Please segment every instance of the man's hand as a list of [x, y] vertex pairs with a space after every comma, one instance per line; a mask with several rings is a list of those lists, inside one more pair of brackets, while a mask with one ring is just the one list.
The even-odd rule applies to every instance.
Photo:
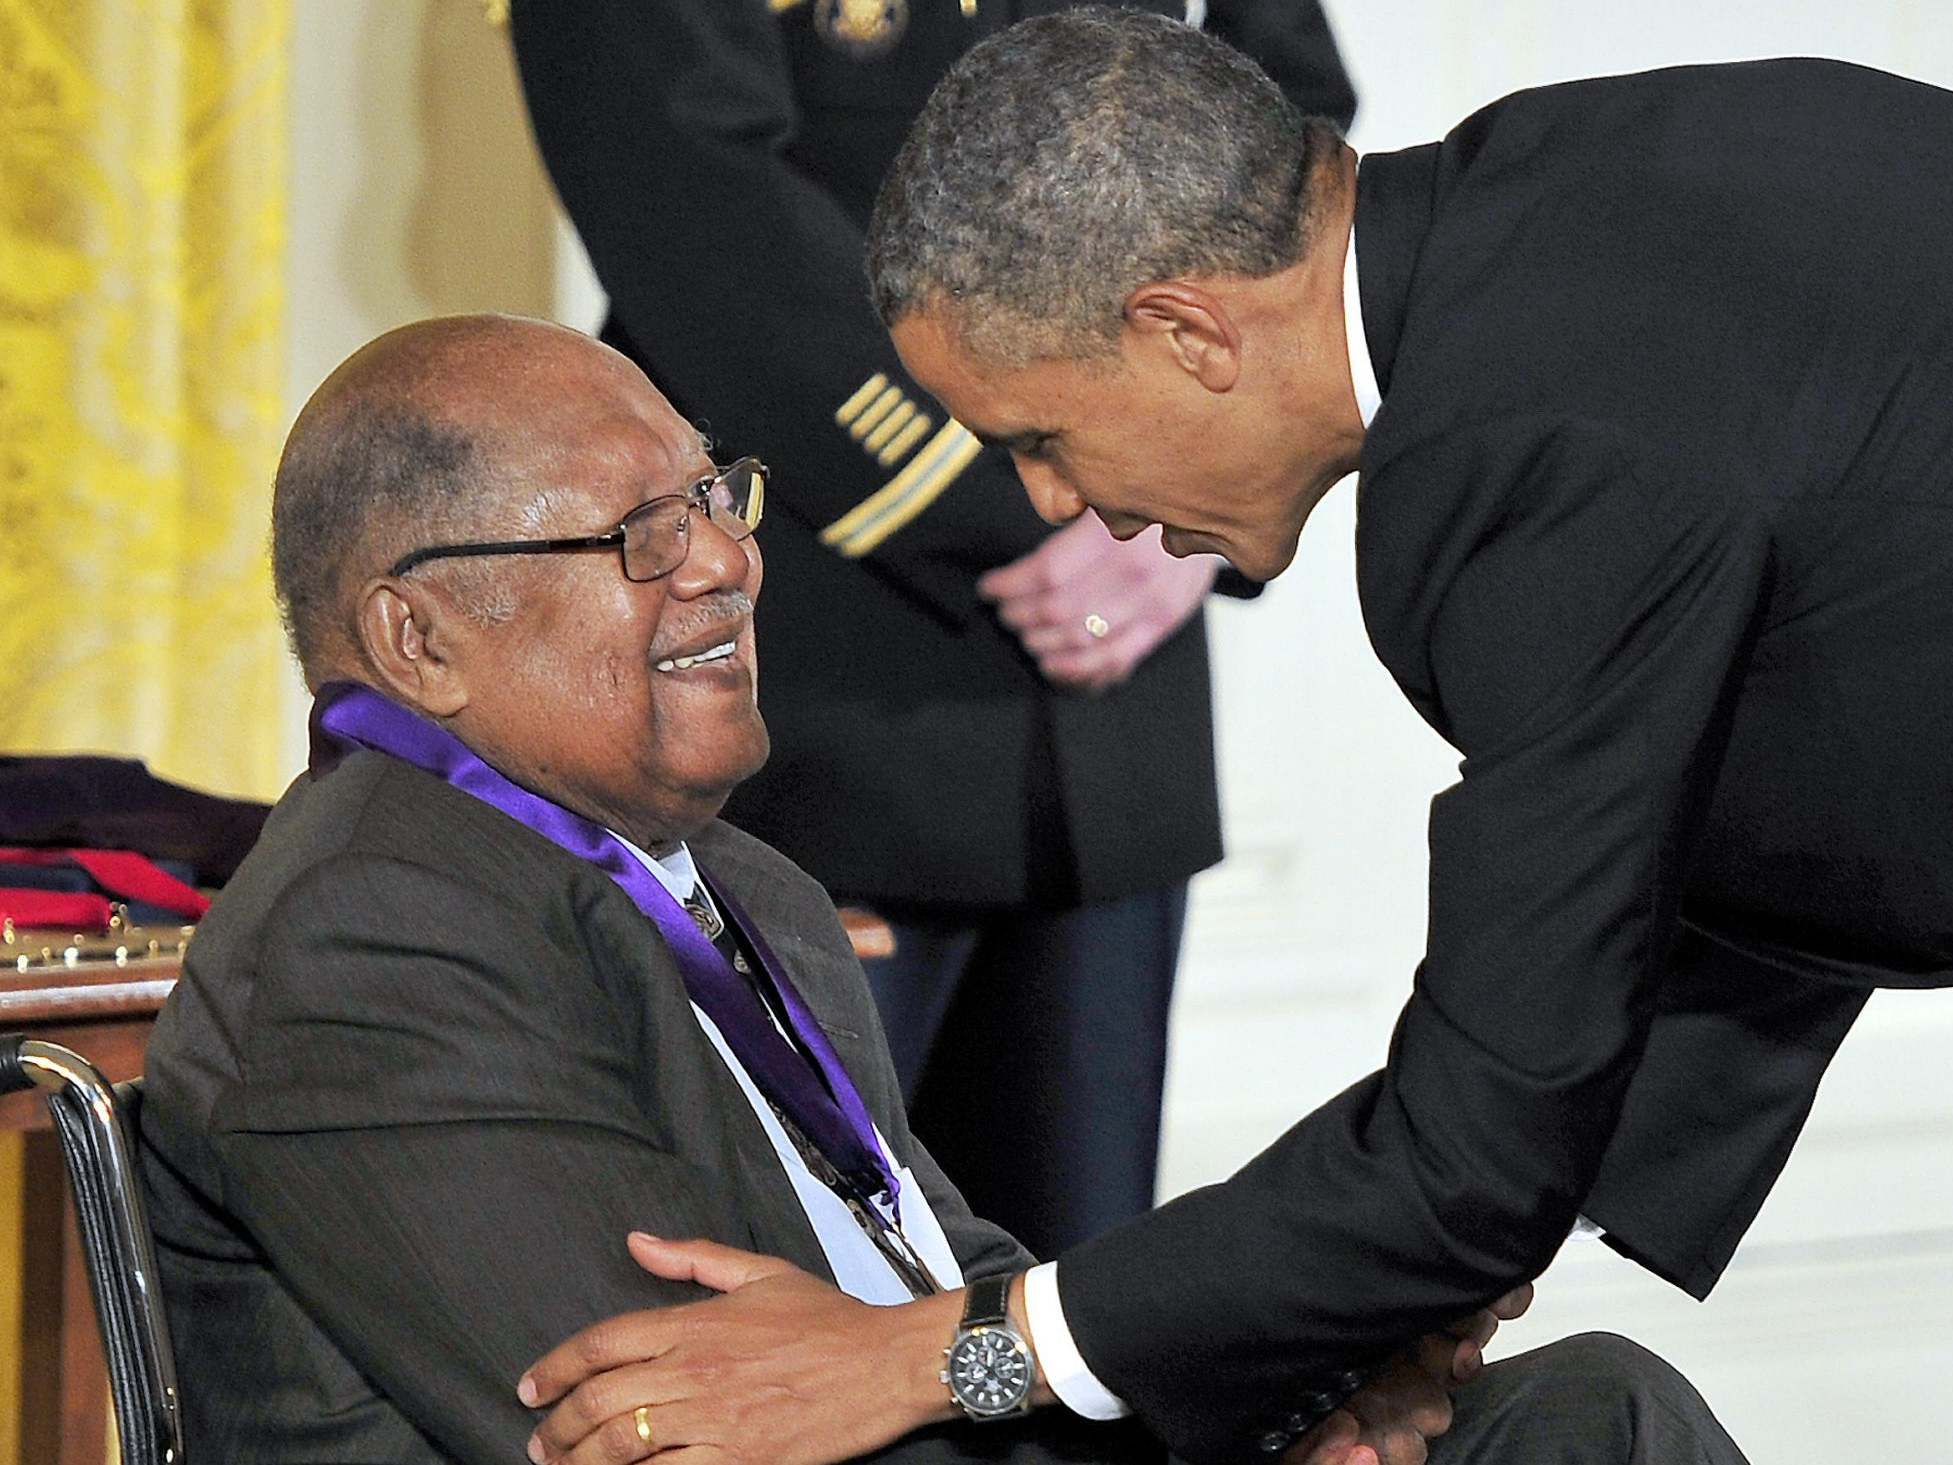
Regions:
[[1138, 665], [1197, 611], [1213, 584], [1221, 562], [1216, 556], [1171, 557], [1161, 547], [1157, 526], [1124, 543], [1114, 539], [1096, 515], [1088, 513], [1050, 535], [1039, 547], [1011, 564], [991, 571], [978, 580], [978, 592], [995, 603], [1000, 620], [1012, 630], [1049, 682], [1097, 693], [1129, 678]]
[[[611, 1465], [675, 1451], [678, 1458], [769, 1465], [822, 1465], [872, 1451], [927, 1423], [955, 1417], [948, 1393], [938, 1380], [943, 1348], [955, 1330], [961, 1293], [896, 1307], [870, 1307], [784, 1261], [705, 1241], [669, 1242], [633, 1233], [628, 1248], [640, 1267], [667, 1279], [697, 1282], [727, 1295], [703, 1302], [625, 1314], [591, 1325], [533, 1363], [516, 1390], [530, 1408], [554, 1405], [529, 1442], [531, 1460]], [[644, 1405], [651, 1444], [643, 1442], [634, 1415]]]
[[1501, 1297], [1489, 1306], [1453, 1324], [1445, 1333], [1457, 1341], [1452, 1353], [1450, 1371], [1452, 1383], [1463, 1383], [1473, 1377], [1483, 1367], [1483, 1349], [1495, 1334], [1501, 1321], [1516, 1320], [1528, 1310], [1535, 1295], [1533, 1284], [1524, 1284]]
[[1528, 1283], [1439, 1333], [1430, 1334], [1394, 1359], [1284, 1455], [1284, 1465], [1425, 1465], [1429, 1441], [1446, 1432], [1451, 1422], [1450, 1390], [1474, 1377], [1483, 1367], [1483, 1350], [1501, 1321], [1520, 1317], [1530, 1305], [1534, 1290]]
[[1446, 1379], [1452, 1340], [1448, 1335], [1432, 1335], [1390, 1362], [1284, 1456], [1285, 1465], [1425, 1465], [1429, 1443], [1450, 1427], [1452, 1411]]

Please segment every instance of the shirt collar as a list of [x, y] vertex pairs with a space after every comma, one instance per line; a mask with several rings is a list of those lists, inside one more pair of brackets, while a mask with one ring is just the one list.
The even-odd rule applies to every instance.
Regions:
[[698, 885], [696, 865], [688, 846], [681, 842], [674, 851], [661, 860], [649, 854], [620, 834], [610, 831], [624, 846], [659, 882], [674, 899], [683, 902], [693, 897]]
[[1356, 228], [1352, 220], [1343, 273], [1343, 292], [1348, 352], [1352, 379], [1362, 425], [1367, 430], [1381, 405], [1381, 396], [1365, 333], [1358, 280]]

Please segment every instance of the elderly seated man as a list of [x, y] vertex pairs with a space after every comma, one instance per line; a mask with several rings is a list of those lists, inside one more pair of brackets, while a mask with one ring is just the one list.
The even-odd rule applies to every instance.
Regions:
[[[483, 316], [427, 322], [385, 335], [342, 365], [300, 414], [279, 468], [272, 526], [276, 581], [314, 704], [311, 760], [200, 932], [149, 1053], [145, 1167], [194, 1458], [254, 1462], [465, 1462], [804, 1459], [797, 1420], [886, 1460], [1137, 1460], [1159, 1453], [1136, 1430], [1050, 1410], [998, 1427], [971, 1422], [1045, 1388], [1019, 1293], [1002, 1328], [1003, 1284], [1031, 1261], [1007, 1235], [972, 1216], [909, 1131], [864, 981], [824, 892], [785, 859], [714, 819], [726, 795], [767, 756], [751, 619], [766, 468], [747, 458], [723, 468], [631, 363], [585, 337], [541, 323]], [[1739, 1459], [1683, 1381], [1619, 1340], [1590, 1340], [1479, 1368], [1489, 1311], [1385, 1367], [1293, 1455], [1319, 1462], [1419, 1459], [1454, 1411], [1441, 1459]], [[794, 1358], [860, 1357], [851, 1387], [814, 1396], [783, 1387], [756, 1411], [716, 1409], [710, 1376], [653, 1392], [632, 1371], [636, 1358], [683, 1359], [683, 1304], [707, 1289], [650, 1273], [657, 1236], [697, 1238], [782, 1257], [744, 1291], [838, 1286], [860, 1302], [850, 1330], [821, 1337], [750, 1324], [752, 1357], [790, 1375]], [[890, 1320], [941, 1334], [927, 1373], [889, 1372], [875, 1343]], [[926, 1395], [935, 1426], [899, 1441], [895, 1425]], [[960, 1333], [953, 1384], [935, 1372]]]

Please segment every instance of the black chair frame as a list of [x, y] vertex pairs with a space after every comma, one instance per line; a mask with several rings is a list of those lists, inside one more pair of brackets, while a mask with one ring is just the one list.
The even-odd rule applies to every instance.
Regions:
[[90, 1062], [63, 1046], [17, 1035], [0, 1036], [0, 1094], [35, 1087], [43, 1091], [73, 1191], [80, 1235], [105, 1352], [123, 1465], [184, 1465], [180, 1400], [131, 1131], [141, 1092], [133, 1083], [113, 1087]]

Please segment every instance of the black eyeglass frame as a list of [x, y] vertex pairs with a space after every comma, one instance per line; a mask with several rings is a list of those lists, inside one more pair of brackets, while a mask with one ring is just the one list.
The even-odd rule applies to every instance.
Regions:
[[[616, 549], [625, 578], [635, 583], [650, 583], [674, 572], [685, 562], [683, 557], [663, 570], [641, 578], [630, 574], [627, 549], [629, 525], [661, 505], [681, 500], [689, 501], [692, 510], [699, 511], [737, 543], [749, 538], [763, 515], [765, 490], [771, 471], [755, 456], [746, 456], [695, 481], [682, 492], [657, 496], [633, 507], [613, 529], [599, 535], [527, 540], [461, 543], [420, 548], [403, 556], [389, 568], [389, 575], [402, 576], [425, 562], [443, 558], [521, 554], [530, 555]], [[738, 534], [711, 514], [710, 492], [742, 469], [753, 473], [760, 506], [751, 519], [734, 519]], [[689, 528], [689, 511], [678, 527], [681, 533]]]

